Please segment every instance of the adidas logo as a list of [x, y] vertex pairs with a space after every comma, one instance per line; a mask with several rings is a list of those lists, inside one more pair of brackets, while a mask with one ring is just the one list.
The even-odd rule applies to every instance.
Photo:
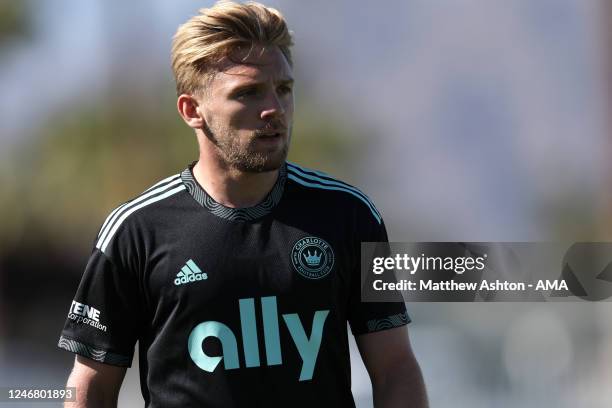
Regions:
[[199, 267], [195, 263], [191, 258], [186, 263], [181, 269], [176, 276], [174, 283], [177, 286], [188, 283], [207, 279], [207, 274], [201, 271]]

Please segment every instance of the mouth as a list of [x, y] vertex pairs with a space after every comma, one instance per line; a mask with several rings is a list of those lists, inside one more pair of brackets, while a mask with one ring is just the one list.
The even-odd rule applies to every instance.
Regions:
[[280, 131], [276, 132], [272, 132], [258, 133], [255, 137], [259, 140], [264, 140], [272, 141], [282, 139], [284, 136], [284, 132]]

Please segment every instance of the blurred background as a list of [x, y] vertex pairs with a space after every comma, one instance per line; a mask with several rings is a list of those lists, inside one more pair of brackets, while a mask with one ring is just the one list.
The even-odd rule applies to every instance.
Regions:
[[[391, 241], [611, 241], [612, 237], [612, 137], [610, 116], [612, 8], [607, 0], [447, 0], [298, 2], [277, 0], [266, 3], [283, 11], [295, 35], [296, 115], [290, 160], [329, 172], [365, 190], [384, 215]], [[99, 226], [112, 208], [168, 175], [176, 173], [197, 157], [195, 137], [176, 114], [174, 87], [169, 60], [171, 39], [178, 25], [212, 2], [184, 0], [77, 1], [73, 0], [0, 0], [0, 386], [63, 386], [74, 358], [55, 346]], [[612, 304], [586, 303], [508, 304], [409, 303], [413, 323], [409, 326], [413, 347], [423, 369], [432, 407], [612, 407]], [[371, 407], [369, 382], [358, 357], [354, 355], [354, 391], [359, 407]], [[142, 406], [135, 360], [121, 393], [120, 406]]]

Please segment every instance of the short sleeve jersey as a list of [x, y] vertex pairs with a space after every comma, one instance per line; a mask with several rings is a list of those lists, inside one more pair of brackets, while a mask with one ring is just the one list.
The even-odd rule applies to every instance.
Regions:
[[232, 209], [215, 202], [194, 179], [191, 165], [181, 173], [163, 180], [113, 211], [101, 227], [59, 341], [59, 347], [100, 362], [120, 366], [131, 366], [135, 343], [139, 344], [141, 389], [147, 407], [187, 407], [354, 406], [351, 385], [347, 321], [355, 336], [403, 325], [410, 322], [403, 303], [366, 303], [360, 301], [360, 243], [366, 241], [388, 241], [384, 223], [378, 210], [362, 192], [323, 173], [287, 163], [281, 167], [277, 181], [265, 199], [255, 207]]

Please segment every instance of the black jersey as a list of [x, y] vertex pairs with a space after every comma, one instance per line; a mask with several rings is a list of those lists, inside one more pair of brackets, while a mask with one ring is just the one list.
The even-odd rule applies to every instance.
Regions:
[[104, 363], [129, 367], [135, 345], [139, 341], [141, 388], [147, 407], [354, 406], [350, 385], [350, 368], [347, 322], [355, 336], [406, 324], [409, 320], [403, 303], [361, 303], [360, 298], [360, 241], [388, 241], [383, 221], [373, 203], [357, 189], [322, 173], [285, 163], [272, 190], [258, 206], [233, 210], [215, 202], [196, 181], [192, 173], [193, 163], [181, 173], [165, 179], [110, 213], [100, 231], [59, 340], [59, 347]]

